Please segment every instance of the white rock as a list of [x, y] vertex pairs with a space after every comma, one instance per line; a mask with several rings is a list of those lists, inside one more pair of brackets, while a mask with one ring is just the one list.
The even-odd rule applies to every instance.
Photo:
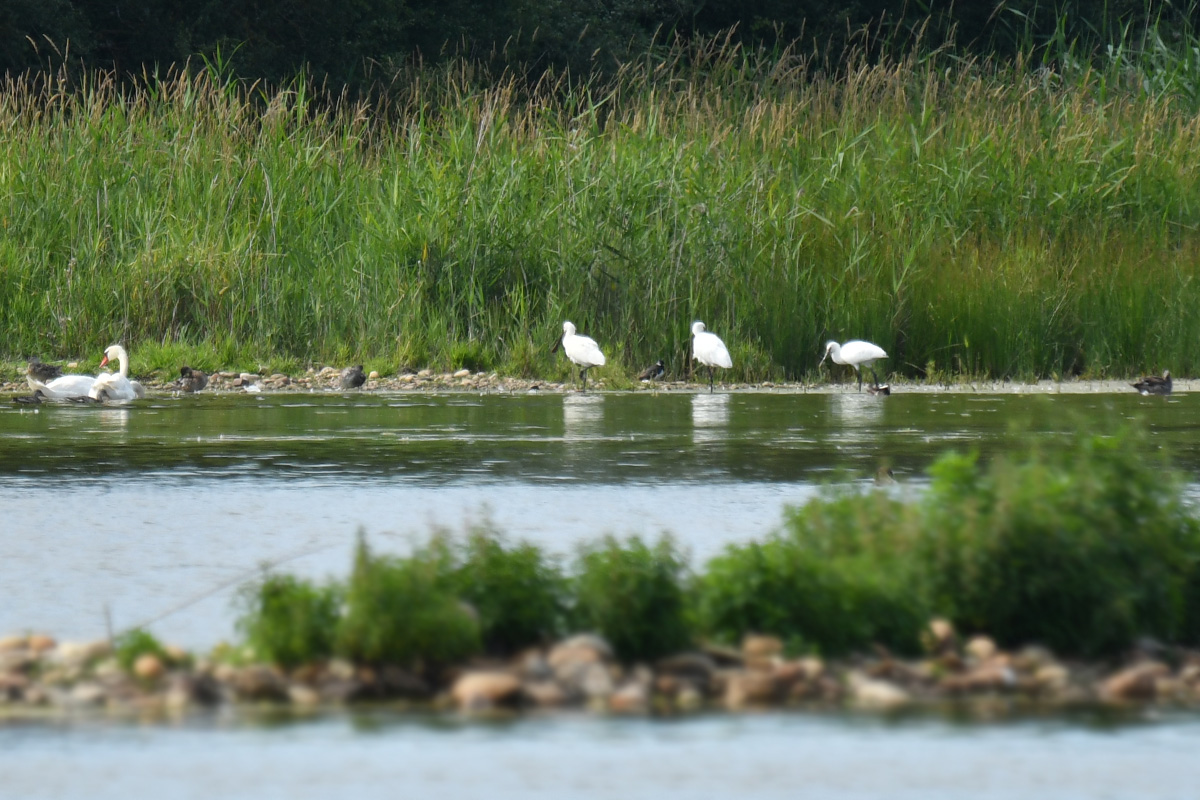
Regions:
[[52, 661], [68, 667], [80, 667], [88, 662], [108, 655], [111, 651], [111, 646], [107, 641], [99, 640], [90, 642], [76, 642], [70, 641], [60, 642], [51, 654]]
[[458, 707], [465, 710], [475, 710], [491, 708], [514, 699], [522, 689], [520, 680], [512, 674], [500, 672], [468, 672], [457, 679], [451, 691], [451, 695]]
[[95, 706], [102, 705], [107, 697], [105, 691], [100, 685], [90, 682], [76, 684], [69, 692], [67, 696], [67, 703], [73, 706]]
[[996, 654], [997, 650], [995, 643], [990, 637], [984, 636], [973, 636], [964, 647], [966, 654], [978, 661], [986, 661]]
[[905, 690], [887, 681], [872, 679], [857, 671], [851, 673], [847, 678], [851, 699], [859, 707], [876, 710], [890, 710], [904, 705], [910, 702], [911, 697]]

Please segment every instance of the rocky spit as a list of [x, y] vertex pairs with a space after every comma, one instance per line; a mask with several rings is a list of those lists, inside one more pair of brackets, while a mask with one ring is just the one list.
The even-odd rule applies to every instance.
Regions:
[[[349, 394], [368, 392], [451, 391], [490, 393], [559, 393], [577, 391], [577, 384], [514, 377], [465, 369], [449, 372], [437, 372], [429, 368], [383, 377], [372, 371], [361, 389], [341, 389], [340, 384], [341, 370], [331, 365], [292, 375], [262, 371], [257, 373], [223, 371], [212, 374], [200, 395], [247, 392], [291, 393], [314, 392], [333, 392]], [[1072, 394], [1137, 393], [1127, 380], [1071, 380], [1062, 381], [1046, 380], [1030, 383], [1004, 381], [892, 382], [888, 393]], [[765, 381], [753, 383], [720, 383], [719, 391], [746, 391], [790, 393], [858, 393], [855, 382], [814, 383]], [[626, 381], [596, 380], [594, 375], [588, 391], [611, 391], [708, 392], [707, 383], [682, 380]], [[134, 375], [153, 395], [183, 394], [175, 383], [177, 375]], [[0, 382], [0, 394], [10, 395], [29, 394], [29, 387], [22, 376]], [[1174, 393], [1185, 393], [1192, 390], [1192, 380], [1181, 379], [1174, 382]], [[20, 376], [24, 369], [13, 366], [8, 375]]]
[[927, 655], [914, 659], [895, 658], [885, 652], [842, 660], [787, 656], [778, 637], [747, 635], [740, 648], [704, 647], [647, 664], [621, 665], [603, 637], [582, 633], [543, 648], [534, 648], [506, 660], [480, 660], [435, 671], [352, 664], [339, 659], [287, 669], [248, 660], [245, 651], [225, 647], [223, 656], [200, 657], [174, 647], [140, 655], [124, 668], [108, 642], [59, 642], [44, 634], [0, 637], [0, 719], [40, 718], [82, 713], [163, 717], [220, 707], [270, 707], [300, 711], [341, 708], [365, 703], [425, 712], [504, 713], [578, 708], [598, 713], [667, 716], [713, 711], [740, 712], [778, 708], [883, 712], [962, 709], [986, 711], [987, 716], [1097, 708], [1138, 709], [1149, 707], [1200, 710], [1200, 652], [1169, 649], [1152, 643], [1120, 664], [1068, 663], [1037, 645], [1006, 653], [985, 635], [960, 641], [947, 621], [933, 620], [926, 633]]

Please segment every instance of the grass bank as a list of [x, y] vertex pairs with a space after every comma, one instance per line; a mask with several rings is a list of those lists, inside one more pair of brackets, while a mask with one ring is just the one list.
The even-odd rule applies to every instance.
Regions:
[[232, 83], [217, 69], [152, 77], [130, 92], [103, 74], [75, 83], [9, 83], [0, 94], [0, 190], [9, 200], [0, 218], [0, 337], [9, 356], [79, 357], [118, 339], [160, 361], [173, 352], [201, 367], [366, 362], [389, 372], [402, 367], [496, 369], [514, 375], [557, 377], [567, 370], [546, 351], [566, 318], [604, 345], [612, 374], [629, 373], [661, 357], [676, 375], [684, 369], [691, 320], [701, 318], [730, 345], [738, 379], [795, 378], [814, 372], [824, 339], [868, 338], [892, 354], [887, 367], [909, 378], [957, 374], [1025, 379], [1058, 375], [1121, 376], [1148, 370], [1200, 374], [1197, 264], [1200, 260], [1200, 76], [1194, 35], [1134, 51], [1118, 44], [1098, 68], [1073, 60], [1065, 47], [1057, 70], [959, 59], [948, 49], [875, 65], [851, 61], [833, 76], [791, 53], [751, 53], [710, 41], [690, 52], [654, 51], [607, 79], [574, 81], [549, 74], [535, 87], [480, 75], [468, 63], [398, 75], [385, 105], [318, 102], [303, 79], [281, 89]]

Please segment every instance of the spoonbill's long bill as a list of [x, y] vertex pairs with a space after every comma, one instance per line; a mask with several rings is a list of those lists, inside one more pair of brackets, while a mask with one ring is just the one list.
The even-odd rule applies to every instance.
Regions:
[[871, 368], [874, 386], [879, 384], [873, 365], [876, 360], [887, 358], [887, 353], [880, 347], [872, 343], [859, 340], [852, 340], [840, 345], [835, 341], [829, 341], [826, 345], [825, 353], [818, 365], [823, 364], [826, 357], [830, 357], [834, 363], [852, 366], [857, 374], [859, 391], [862, 391], [862, 368]]

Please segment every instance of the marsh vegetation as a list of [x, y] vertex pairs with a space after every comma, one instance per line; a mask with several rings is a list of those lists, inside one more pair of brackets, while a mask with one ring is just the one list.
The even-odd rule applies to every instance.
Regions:
[[1043, 63], [981, 60], [919, 45], [903, 56], [822, 66], [795, 52], [745, 49], [720, 38], [649, 50], [614, 73], [582, 78], [548, 72], [532, 84], [464, 61], [403, 71], [376, 103], [329, 97], [300, 78], [281, 87], [240, 83], [215, 62], [201, 70], [167, 72], [128, 86], [103, 73], [70, 80], [13, 79], [0, 97], [0, 188], [12, 199], [0, 222], [0, 334], [10, 355], [78, 356], [118, 340], [130, 345], [135, 368], [298, 368], [311, 362], [362, 363], [387, 375], [403, 367], [494, 369], [517, 375], [566, 375], [546, 350], [566, 318], [603, 344], [612, 375], [631, 375], [660, 357], [674, 375], [684, 371], [690, 322], [698, 318], [721, 331], [733, 354], [735, 380], [811, 374], [827, 338], [863, 337], [889, 351], [888, 369], [905, 376], [1123, 376], [1168, 366], [1178, 374], [1196, 373], [1198, 220], [1200, 216], [1197, 40], [1187, 30], [1139, 44], [1118, 42], [1095, 62], [1074, 58], [1068, 45]]

